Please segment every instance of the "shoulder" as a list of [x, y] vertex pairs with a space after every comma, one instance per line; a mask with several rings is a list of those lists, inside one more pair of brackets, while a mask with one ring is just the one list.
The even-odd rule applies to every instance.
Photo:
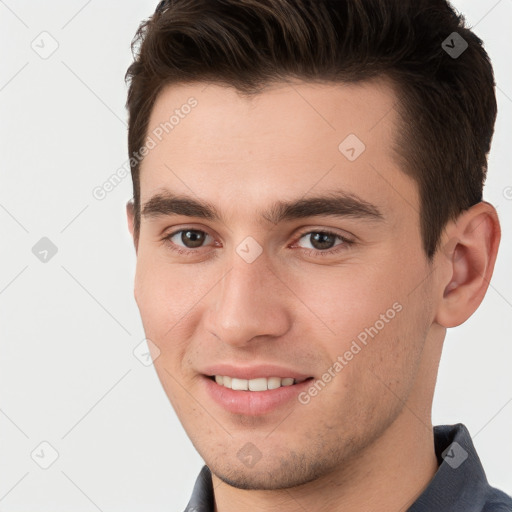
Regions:
[[482, 512], [512, 512], [512, 497], [502, 491], [492, 487], [490, 487], [487, 496]]

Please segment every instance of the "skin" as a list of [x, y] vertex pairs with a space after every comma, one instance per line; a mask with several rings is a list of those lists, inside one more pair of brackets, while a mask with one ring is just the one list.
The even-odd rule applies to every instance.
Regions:
[[[154, 365], [163, 387], [194, 446], [213, 472], [216, 511], [404, 511], [421, 494], [437, 470], [432, 431], [431, 410], [434, 388], [446, 328], [461, 324], [476, 310], [485, 295], [492, 273], [501, 234], [495, 208], [483, 201], [447, 224], [433, 262], [428, 261], [422, 247], [419, 218], [420, 201], [416, 183], [401, 171], [391, 147], [396, 130], [395, 92], [384, 80], [351, 85], [314, 84], [305, 82], [277, 83], [252, 98], [243, 97], [230, 87], [203, 83], [169, 86], [160, 94], [151, 115], [148, 134], [193, 95], [199, 104], [147, 154], [141, 165], [141, 205], [165, 189], [210, 201], [222, 214], [223, 222], [180, 215], [142, 216], [139, 239], [133, 239], [137, 253], [135, 295], [147, 337], [153, 342]], [[320, 379], [366, 327], [372, 326], [396, 302], [403, 308], [306, 406], [295, 400], [263, 416], [245, 416], [227, 412], [207, 396], [200, 370], [211, 363], [276, 363]], [[279, 200], [293, 200], [341, 189], [356, 195], [380, 209], [383, 220], [317, 216], [274, 224], [261, 218], [259, 212]], [[322, 255], [311, 234], [327, 229], [355, 241], [335, 254]], [[179, 235], [165, 242], [164, 237], [180, 229], [196, 229], [211, 235], [188, 257], [170, 249], [188, 247]], [[337, 147], [352, 132], [366, 144], [366, 150], [351, 163]], [[250, 265], [236, 253], [236, 247], [249, 235], [262, 247], [262, 254]], [[250, 441], [262, 455], [253, 467], [245, 466], [236, 453]], [[129, 228], [133, 235], [133, 206], [127, 205]], [[326, 251], [338, 249], [343, 242], [335, 237]]]

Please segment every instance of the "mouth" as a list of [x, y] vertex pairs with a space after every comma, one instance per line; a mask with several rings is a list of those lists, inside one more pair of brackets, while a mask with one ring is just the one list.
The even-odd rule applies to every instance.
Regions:
[[299, 397], [308, 387], [313, 377], [295, 376], [298, 378], [273, 376], [265, 377], [260, 376], [250, 379], [241, 378], [240, 372], [238, 377], [203, 374], [204, 389], [207, 395], [219, 406], [227, 412], [238, 415], [251, 416], [261, 416], [269, 414], [287, 405], [294, 404], [302, 407]]
[[314, 379], [311, 377], [297, 379], [289, 377], [278, 377], [274, 376], [270, 377], [261, 377], [252, 379], [234, 378], [236, 377], [217, 375], [210, 375], [205, 377], [207, 377], [218, 385], [234, 391], [239, 391], [260, 392], [278, 389], [282, 387], [287, 387], [296, 385]]

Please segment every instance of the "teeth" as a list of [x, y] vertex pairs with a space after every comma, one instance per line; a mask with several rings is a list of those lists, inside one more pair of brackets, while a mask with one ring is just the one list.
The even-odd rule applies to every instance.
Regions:
[[248, 380], [244, 379], [232, 378], [232, 382], [231, 387], [234, 390], [248, 390]]
[[302, 381], [306, 379], [304, 379], [297, 381], [293, 378], [286, 378], [274, 377], [266, 378], [244, 379], [234, 378], [227, 376], [220, 376], [216, 375], [215, 380], [217, 384], [234, 390], [255, 391], [263, 391], [276, 389], [282, 386], [289, 386]]
[[269, 390], [276, 389], [280, 387], [281, 387], [281, 383], [282, 379], [278, 377], [272, 377], [268, 379], [268, 383], [267, 386]]
[[257, 379], [252, 379], [248, 381], [248, 387], [250, 391], [264, 391], [268, 389], [267, 383], [267, 379], [265, 378], [255, 378]]

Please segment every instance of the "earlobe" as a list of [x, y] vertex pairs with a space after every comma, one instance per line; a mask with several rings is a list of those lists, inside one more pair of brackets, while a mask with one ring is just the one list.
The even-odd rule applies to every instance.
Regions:
[[435, 321], [444, 327], [454, 327], [463, 323], [474, 313], [482, 301], [488, 288], [494, 268], [501, 235], [499, 222], [495, 208], [487, 202], [480, 202], [461, 214], [455, 223], [451, 223], [446, 229], [442, 248], [437, 256], [437, 264], [440, 270], [439, 274], [447, 277], [439, 283], [441, 295], [437, 310]]

